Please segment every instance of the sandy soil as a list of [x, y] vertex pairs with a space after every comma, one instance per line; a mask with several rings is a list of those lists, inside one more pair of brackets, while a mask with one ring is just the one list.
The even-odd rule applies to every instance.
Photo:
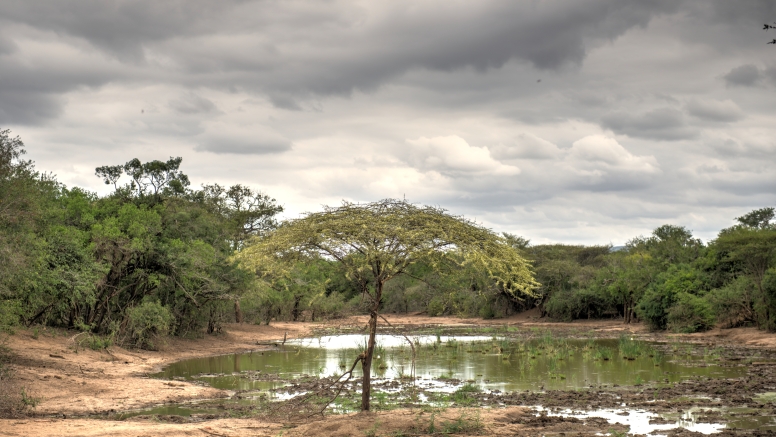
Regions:
[[[173, 362], [187, 358], [269, 348], [268, 342], [308, 335], [314, 330], [356, 328], [366, 325], [367, 317], [361, 316], [322, 323], [275, 323], [271, 326], [227, 324], [224, 334], [193, 340], [171, 339], [161, 351], [126, 350], [115, 346], [108, 351], [76, 350], [72, 332], [41, 330], [35, 339], [30, 331], [19, 331], [5, 341], [15, 354], [14, 365], [19, 381], [42, 400], [31, 418], [0, 420], [0, 435], [26, 436], [35, 435], [97, 436], [102, 435], [132, 436], [147, 435], [279, 435], [320, 435], [363, 436], [369, 428], [382, 429], [389, 425], [412, 435], [426, 419], [411, 411], [398, 411], [342, 416], [329, 416], [323, 421], [286, 428], [281, 424], [242, 419], [221, 419], [198, 423], [159, 423], [148, 421], [113, 421], [83, 418], [90, 414], [136, 409], [170, 402], [227, 396], [227, 392], [184, 382], [152, 379], [146, 376]], [[527, 328], [536, 327], [573, 332], [595, 332], [600, 334], [626, 332], [653, 337], [642, 325], [626, 325], [617, 320], [577, 321], [573, 323], [551, 323], [538, 318], [538, 313], [528, 312], [505, 319], [491, 320], [429, 317], [421, 315], [386, 316], [391, 325], [408, 329], [433, 326], [494, 326], [513, 325]], [[563, 432], [564, 427], [592, 434], [610, 429], [599, 423], [533, 423], [518, 406], [502, 410], [481, 410], [482, 421], [489, 435], [531, 435], [531, 425], [542, 426], [542, 431]], [[768, 348], [776, 348], [776, 335], [762, 332], [752, 328], [737, 328], [676, 337], [684, 341]], [[460, 415], [460, 411], [450, 410], [445, 414]]]

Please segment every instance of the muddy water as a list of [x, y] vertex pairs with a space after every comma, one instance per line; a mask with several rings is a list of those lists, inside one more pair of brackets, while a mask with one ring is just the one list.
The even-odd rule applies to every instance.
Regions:
[[[486, 390], [514, 391], [519, 390], [569, 390], [602, 385], [635, 385], [652, 382], [664, 383], [699, 377], [718, 378], [735, 378], [745, 374], [746, 367], [720, 367], [714, 357], [708, 358], [665, 354], [651, 345], [644, 343], [635, 344], [638, 350], [630, 359], [626, 359], [617, 340], [552, 340], [513, 341], [487, 337], [409, 336], [415, 350], [415, 374], [425, 386], [443, 391], [453, 391], [461, 380], [475, 384]], [[330, 376], [340, 374], [351, 365], [363, 347], [365, 337], [358, 335], [343, 335], [301, 340], [287, 343], [276, 350], [192, 359], [173, 364], [162, 371], [157, 377], [202, 381], [217, 388], [233, 390], [266, 390], [287, 384], [287, 380], [303, 376]], [[405, 338], [393, 336], [379, 336], [373, 369], [376, 379], [394, 379], [412, 373], [412, 349]]]
[[[720, 365], [719, 354], [712, 350], [700, 355], [681, 345], [661, 345], [627, 340], [576, 340], [547, 337], [531, 340], [512, 340], [498, 337], [394, 336], [378, 336], [373, 367], [375, 396], [399, 390], [402, 385], [391, 383], [399, 378], [406, 383], [413, 370], [413, 350], [416, 386], [421, 389], [420, 398], [444, 407], [446, 395], [438, 393], [458, 390], [466, 383], [478, 386], [486, 399], [493, 393], [554, 393], [549, 390], [561, 390], [566, 393], [588, 388], [584, 392], [616, 387], [627, 387], [635, 393], [645, 387], [655, 393], [680, 381], [737, 378], [747, 375], [747, 366]], [[364, 348], [365, 337], [360, 335], [339, 335], [289, 341], [270, 350], [186, 360], [170, 365], [155, 377], [195, 381], [224, 389], [247, 392], [230, 399], [174, 406], [163, 406], [151, 410], [132, 412], [121, 416], [148, 415], [209, 416], [239, 405], [246, 406], [269, 399], [286, 399], [303, 393], [309, 382], [292, 389], [282, 388], [295, 382], [339, 375], [349, 368]], [[623, 403], [609, 409], [580, 411], [554, 409], [550, 414], [572, 417], [600, 416], [610, 422], [628, 425], [633, 433], [657, 433], [677, 427], [705, 434], [718, 432], [725, 427], [743, 429], [773, 429], [775, 423], [773, 415], [726, 408], [717, 410], [723, 417], [708, 421], [708, 409], [673, 410], [659, 414]], [[348, 411], [346, 407], [333, 405], [334, 411]], [[762, 402], [771, 402], [769, 393], [764, 395]], [[354, 372], [357, 380], [360, 368]], [[543, 409], [537, 405], [537, 414]]]

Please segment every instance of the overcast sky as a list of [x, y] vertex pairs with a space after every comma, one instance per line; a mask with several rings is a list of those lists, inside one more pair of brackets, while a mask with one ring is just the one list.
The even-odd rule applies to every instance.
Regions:
[[286, 207], [289, 218], [346, 200], [365, 201], [402, 196], [413, 202], [438, 205], [495, 229], [523, 235], [535, 243], [620, 244], [665, 223], [686, 226], [706, 242], [748, 210], [776, 204], [776, 45], [766, 45], [776, 34], [761, 27], [776, 20], [776, 1], [771, 0], [377, 1], [48, 1], [0, 1], [0, 126], [21, 136], [38, 169], [53, 172], [63, 183], [107, 194], [108, 188], [93, 174], [96, 166], [180, 156], [193, 185], [243, 183], [267, 192]]

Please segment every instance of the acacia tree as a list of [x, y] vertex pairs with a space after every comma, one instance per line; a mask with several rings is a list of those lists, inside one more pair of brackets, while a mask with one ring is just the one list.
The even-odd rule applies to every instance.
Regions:
[[263, 270], [268, 265], [278, 265], [278, 260], [291, 261], [313, 257], [335, 260], [344, 268], [349, 279], [358, 284], [370, 308], [368, 348], [354, 361], [353, 368], [360, 361], [363, 373], [361, 410], [370, 410], [371, 370], [380, 305], [385, 284], [400, 275], [407, 274], [409, 266], [422, 261], [438, 268], [451, 263], [482, 269], [496, 284], [513, 297], [532, 296], [537, 285], [527, 262], [505, 238], [464, 218], [451, 215], [441, 208], [414, 205], [403, 200], [386, 199], [378, 202], [359, 204], [345, 202], [339, 207], [325, 207], [322, 212], [307, 214], [301, 218], [284, 222], [279, 227], [262, 238], [258, 238], [238, 255], [243, 262]]

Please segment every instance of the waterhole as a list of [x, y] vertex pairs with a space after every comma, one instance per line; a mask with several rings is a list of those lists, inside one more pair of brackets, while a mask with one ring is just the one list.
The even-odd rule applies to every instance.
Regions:
[[[687, 345], [648, 343], [629, 338], [588, 340], [556, 338], [548, 334], [528, 340], [480, 336], [408, 335], [378, 335], [373, 364], [373, 403], [379, 408], [390, 408], [390, 403], [406, 402], [405, 392], [410, 385], [422, 403], [436, 403], [441, 407], [467, 400], [498, 406], [496, 394], [543, 393], [555, 390], [566, 392], [607, 389], [617, 397], [618, 390], [647, 391], [659, 400], [661, 389], [673, 387], [685, 380], [695, 381], [739, 378], [747, 374], [747, 366], [725, 361], [719, 349], [705, 349], [700, 353]], [[319, 378], [336, 377], [351, 368], [355, 359], [365, 349], [366, 335], [337, 335], [293, 340], [266, 350], [191, 359], [169, 365], [153, 377], [191, 381], [231, 391], [235, 395], [230, 399], [167, 406], [121, 414], [122, 418], [140, 415], [170, 415], [208, 418], [235, 406], [239, 408], [303, 395], [314, 391]], [[589, 409], [581, 414], [602, 417], [612, 423], [623, 423], [648, 433], [679, 426], [702, 433], [714, 433], [725, 427], [772, 429], [776, 427], [771, 416], [739, 418], [738, 413], [721, 411], [729, 421], [705, 421], [692, 409], [660, 414], [659, 424], [646, 426], [658, 415], [617, 403], [615, 409]], [[357, 408], [357, 400], [331, 404], [333, 411], [351, 411]], [[360, 366], [355, 366], [353, 381], [361, 379]], [[575, 416], [571, 410], [561, 411], [556, 409], [554, 414]], [[479, 397], [462, 394], [462, 390], [476, 392]], [[353, 399], [359, 387], [351, 386]]]
[[[483, 390], [513, 391], [518, 390], [570, 390], [606, 385], [636, 385], [652, 382], [672, 383], [688, 378], [736, 378], [747, 372], [744, 366], [719, 366], [715, 356], [678, 355], [664, 350], [659, 345], [627, 340], [591, 340], [543, 339], [523, 341], [486, 337], [408, 336], [411, 346], [406, 338], [378, 334], [372, 373], [376, 380], [407, 379], [413, 371], [413, 347], [415, 352], [414, 367], [415, 378], [440, 390], [455, 390], [461, 381], [476, 385]], [[364, 347], [365, 335], [340, 335], [290, 341], [276, 350], [224, 355], [186, 360], [167, 366], [157, 377], [202, 381], [217, 388], [232, 390], [272, 390], [287, 384], [288, 380], [304, 376], [326, 377], [340, 374], [347, 370]], [[356, 366], [355, 376], [360, 375], [360, 366]]]

